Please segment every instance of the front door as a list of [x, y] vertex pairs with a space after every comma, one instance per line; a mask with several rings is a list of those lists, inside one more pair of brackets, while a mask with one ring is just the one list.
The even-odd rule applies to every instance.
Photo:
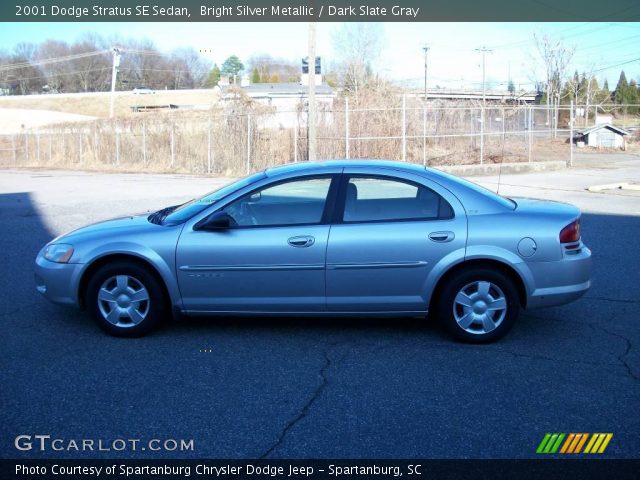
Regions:
[[235, 200], [222, 209], [232, 217], [234, 225], [227, 229], [216, 231], [185, 229], [179, 240], [176, 256], [176, 267], [185, 310], [192, 312], [287, 312], [321, 311], [325, 309], [325, 259], [329, 230], [325, 209], [333, 179], [331, 175], [300, 178], [268, 185]]

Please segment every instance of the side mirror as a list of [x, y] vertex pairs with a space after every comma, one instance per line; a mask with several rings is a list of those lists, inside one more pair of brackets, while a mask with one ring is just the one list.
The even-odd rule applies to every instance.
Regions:
[[229, 228], [235, 224], [234, 219], [230, 215], [223, 211], [219, 211], [212, 214], [201, 221], [195, 225], [194, 230], [224, 230]]

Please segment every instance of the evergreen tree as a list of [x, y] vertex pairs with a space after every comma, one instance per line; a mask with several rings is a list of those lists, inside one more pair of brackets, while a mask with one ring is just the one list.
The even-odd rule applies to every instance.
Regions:
[[611, 93], [609, 88], [608, 81], [609, 80], [605, 79], [603, 85], [603, 86], [598, 92], [595, 97], [597, 102], [600, 103], [606, 102], [610, 101], [611, 97]]
[[240, 60], [236, 55], [232, 55], [226, 59], [221, 68], [221, 74], [227, 76], [235, 82], [237, 81], [237, 77], [240, 72], [244, 70], [244, 66]]
[[626, 103], [634, 106], [628, 108], [628, 112], [633, 114], [638, 113], [639, 109], [638, 105], [640, 102], [640, 91], [638, 90], [638, 86], [635, 80], [632, 79], [629, 83], [626, 99]]
[[217, 65], [218, 64], [214, 64], [213, 68], [209, 74], [205, 83], [205, 87], [212, 88], [218, 85], [220, 78], [221, 74], [220, 69]]
[[252, 72], [251, 83], [261, 83], [261, 78], [260, 73], [257, 67], [254, 67], [253, 71]]
[[615, 103], [621, 104], [628, 103], [627, 99], [629, 87], [626, 77], [625, 72], [621, 71], [618, 83], [616, 87], [614, 97]]
[[589, 83], [587, 78], [586, 73], [583, 72], [580, 78], [579, 83], [579, 103], [584, 103], [584, 102], [589, 91]]

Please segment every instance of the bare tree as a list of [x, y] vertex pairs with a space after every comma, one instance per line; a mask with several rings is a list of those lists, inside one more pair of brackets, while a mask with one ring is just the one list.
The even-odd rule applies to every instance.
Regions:
[[261, 83], [293, 82], [298, 81], [300, 77], [300, 65], [288, 60], [281, 58], [277, 58], [265, 53], [259, 53], [251, 56], [247, 62], [248, 67], [247, 71], [251, 72], [257, 70], [259, 78]]
[[58, 58], [64, 58], [70, 54], [70, 48], [66, 41], [62, 41], [50, 39], [45, 41], [38, 46], [37, 57], [37, 61], [42, 62], [41, 70], [46, 78], [42, 80], [43, 85], [47, 84], [51, 92], [56, 92], [73, 91], [70, 87], [70, 71], [68, 62], [57, 62], [49, 63], [46, 61]]
[[[589, 70], [583, 73], [583, 78], [586, 85], [584, 89], [585, 109], [585, 126], [588, 125], [589, 119], [589, 110], [591, 105], [596, 103], [599, 90], [598, 83], [594, 73], [595, 67], [592, 63], [589, 68]], [[594, 118], [596, 113], [594, 112]]]
[[22, 65], [18, 68], [15, 68], [9, 71], [8, 80], [14, 83], [17, 87], [18, 92], [23, 95], [40, 91], [44, 80], [42, 72], [35, 64], [37, 51], [37, 45], [23, 42], [16, 45], [10, 61], [15, 65]]
[[[545, 35], [541, 36], [534, 34], [537, 50], [544, 67], [545, 74], [547, 109], [547, 123], [551, 125], [552, 119], [554, 132], [556, 132], [558, 127], [558, 121], [560, 100], [563, 80], [566, 76], [569, 65], [574, 53], [575, 49], [565, 47], [560, 41], [554, 40]], [[550, 118], [551, 111], [553, 111], [553, 116]]]
[[75, 59], [71, 61], [72, 69], [75, 73], [73, 79], [76, 84], [72, 87], [74, 91], [103, 91], [108, 89], [110, 80], [111, 70], [111, 55], [107, 50], [109, 46], [103, 38], [95, 34], [85, 34], [69, 48], [72, 54], [88, 54], [100, 51], [104, 51], [104, 53]]
[[175, 68], [173, 68], [168, 58], [156, 48], [155, 44], [150, 40], [145, 39], [141, 40], [127, 40], [118, 42], [118, 46], [122, 48], [123, 53], [120, 65], [120, 73], [119, 77], [121, 84], [126, 84], [128, 88], [138, 85], [143, 85], [158, 89], [163, 88], [172, 88], [175, 84]]
[[174, 80], [174, 89], [187, 88], [198, 88], [203, 87], [211, 67], [211, 62], [205, 59], [193, 48], [187, 47], [175, 50], [171, 55], [169, 61], [173, 70]]
[[374, 65], [380, 54], [384, 39], [383, 25], [379, 23], [345, 23], [334, 32], [332, 39], [335, 53], [338, 59], [338, 73], [345, 90], [353, 94], [357, 99], [359, 90], [363, 88], [370, 79], [374, 78], [373, 71]]

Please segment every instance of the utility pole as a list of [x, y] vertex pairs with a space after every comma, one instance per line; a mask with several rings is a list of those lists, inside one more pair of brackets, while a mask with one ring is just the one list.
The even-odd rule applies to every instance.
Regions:
[[316, 59], [316, 22], [310, 22], [308, 33], [308, 87], [309, 91], [308, 106], [308, 161], [315, 161], [317, 157], [316, 107], [315, 91]]
[[423, 116], [423, 165], [427, 166], [426, 165], [426, 142], [427, 120], [427, 112], [426, 108], [427, 102], [427, 82], [428, 56], [429, 46], [425, 44], [423, 47], [424, 55], [424, 93]]
[[120, 50], [116, 47], [112, 47], [112, 53], [113, 57], [112, 70], [111, 89], [110, 108], [110, 118], [113, 118], [114, 114], [114, 108], [115, 90], [116, 84], [117, 74], [119, 70], [120, 58]]
[[428, 52], [430, 48], [429, 46], [425, 45], [422, 48], [424, 52], [424, 99], [426, 104], [427, 96], [427, 77], [428, 61], [427, 63], [428, 57]]
[[490, 53], [493, 51], [483, 46], [474, 50], [482, 54], [482, 97], [481, 120], [480, 150], [480, 164], [483, 164], [484, 150], [485, 107], [486, 105], [486, 94], [485, 59], [486, 53]]

